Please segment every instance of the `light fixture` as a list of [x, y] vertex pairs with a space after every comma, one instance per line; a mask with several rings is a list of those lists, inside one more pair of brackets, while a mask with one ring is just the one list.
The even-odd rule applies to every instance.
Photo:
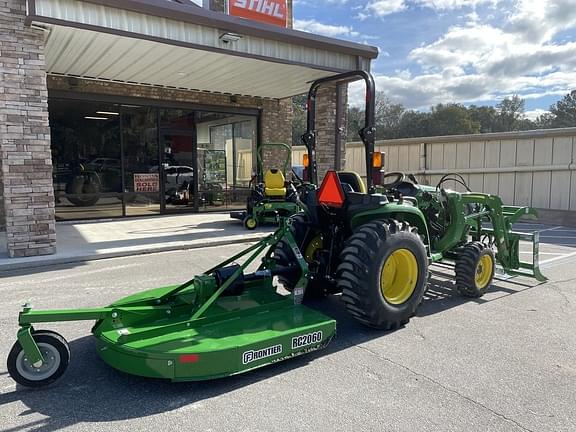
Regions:
[[225, 32], [220, 35], [219, 38], [222, 42], [227, 43], [235, 42], [239, 41], [242, 37], [241, 35], [234, 33]]
[[98, 114], [105, 115], [112, 115], [116, 116], [120, 114], [117, 112], [100, 111], [95, 112]]
[[83, 118], [90, 120], [108, 120], [108, 118], [106, 117], [89, 116], [88, 116], [86, 116]]

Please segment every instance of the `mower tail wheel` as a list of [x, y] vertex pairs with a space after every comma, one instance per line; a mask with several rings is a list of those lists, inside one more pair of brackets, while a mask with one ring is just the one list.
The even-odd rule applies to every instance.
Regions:
[[337, 283], [342, 292], [342, 299], [349, 313], [365, 325], [384, 330], [393, 330], [407, 323], [414, 314], [421, 301], [427, 286], [428, 264], [426, 249], [416, 230], [407, 223], [393, 220], [381, 220], [367, 223], [359, 227], [354, 234], [350, 237], [340, 255], [340, 264], [337, 270]]
[[70, 358], [70, 351], [66, 340], [59, 334], [51, 331], [41, 330], [33, 333], [33, 337], [40, 350], [44, 359], [42, 365], [36, 367], [28, 361], [27, 357], [18, 341], [14, 344], [8, 356], [7, 363], [7, 368], [10, 375], [16, 382], [24, 386], [31, 387], [41, 387], [51, 384], [63, 375], [68, 366]]
[[246, 216], [244, 219], [243, 223], [245, 228], [249, 230], [253, 230], [257, 228], [258, 224], [258, 223], [257, 219], [252, 216]]
[[455, 267], [456, 288], [462, 296], [475, 298], [483, 296], [490, 286], [491, 286], [495, 270], [495, 260], [494, 253], [491, 248], [480, 242], [470, 242], [461, 248], [457, 257]]

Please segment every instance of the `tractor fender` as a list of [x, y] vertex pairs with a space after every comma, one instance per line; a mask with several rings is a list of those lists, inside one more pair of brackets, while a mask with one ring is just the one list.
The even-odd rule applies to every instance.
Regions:
[[361, 212], [354, 214], [350, 222], [350, 226], [353, 231], [359, 226], [371, 221], [379, 219], [395, 219], [395, 220], [408, 222], [410, 225], [418, 228], [418, 232], [423, 238], [424, 245], [430, 245], [430, 240], [428, 229], [424, 215], [418, 208], [411, 205], [392, 203], [388, 203], [380, 208]]

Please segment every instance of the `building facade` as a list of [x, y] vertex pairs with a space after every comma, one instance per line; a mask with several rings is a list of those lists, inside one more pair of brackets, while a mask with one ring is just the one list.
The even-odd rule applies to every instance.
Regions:
[[[359, 68], [367, 69], [377, 49], [291, 30], [292, 1], [285, 2], [286, 28], [228, 15], [225, 1], [204, 2], [213, 10], [186, 1], [118, 0], [0, 0], [0, 150], [2, 167], [0, 177], [0, 226], [5, 227], [9, 256], [16, 257], [55, 253], [56, 247], [55, 222], [61, 220], [137, 216], [186, 211], [224, 210], [243, 206], [257, 162], [256, 152], [263, 142], [291, 142], [291, 96], [302, 93], [313, 79]], [[318, 107], [319, 170], [342, 163], [344, 152], [336, 149], [345, 131], [342, 115], [337, 122], [338, 104], [346, 101], [345, 85], [322, 90]], [[268, 164], [279, 164], [282, 155], [268, 155]]]

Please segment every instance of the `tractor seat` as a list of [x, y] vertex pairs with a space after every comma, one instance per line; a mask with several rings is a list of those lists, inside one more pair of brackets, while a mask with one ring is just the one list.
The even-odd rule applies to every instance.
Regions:
[[343, 184], [349, 185], [353, 192], [365, 194], [367, 193], [365, 185], [361, 177], [357, 172], [349, 171], [342, 171], [337, 173], [339, 180]]
[[264, 175], [265, 196], [275, 198], [284, 198], [286, 195], [285, 178], [282, 172], [277, 169], [273, 168], [266, 171]]

